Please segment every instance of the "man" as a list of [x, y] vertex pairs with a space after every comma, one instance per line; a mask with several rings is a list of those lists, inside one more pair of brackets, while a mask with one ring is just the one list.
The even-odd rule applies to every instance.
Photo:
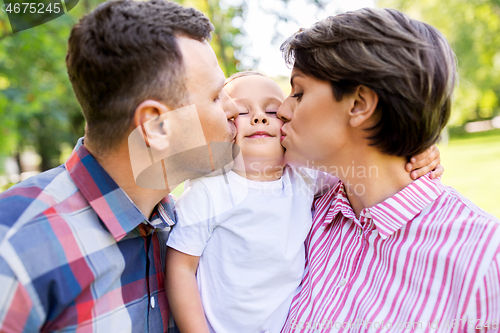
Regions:
[[[142, 126], [144, 137], [150, 139], [151, 146], [169, 146], [169, 130], [176, 126], [162, 116], [183, 107], [197, 115], [206, 143], [229, 142], [234, 138], [234, 127], [230, 120], [238, 115], [234, 102], [223, 91], [224, 77], [213, 51], [207, 42], [213, 27], [207, 18], [198, 11], [160, 0], [144, 1], [115, 1], [104, 3], [83, 18], [72, 28], [66, 61], [71, 82], [87, 122], [86, 132], [65, 164], [24, 181], [0, 195], [0, 331], [23, 331], [88, 330], [102, 332], [130, 332], [167, 331], [169, 326], [168, 308], [165, 297], [160, 248], [164, 244], [173, 221], [172, 200], [167, 196], [172, 185], [168, 176], [159, 188], [138, 187], [132, 167], [129, 134]], [[197, 163], [181, 163], [190, 159], [176, 158], [176, 167], [191, 170], [193, 174], [205, 173], [213, 170], [201, 170]], [[163, 171], [167, 162], [162, 160]]]
[[483, 211], [451, 188], [427, 175], [413, 181], [403, 169], [408, 157], [423, 151], [437, 141], [450, 115], [452, 94], [456, 79], [456, 68], [453, 51], [444, 37], [433, 27], [409, 18], [396, 10], [364, 9], [327, 18], [291, 36], [282, 46], [287, 61], [294, 66], [291, 78], [292, 91], [277, 113], [286, 122], [282, 129], [282, 143], [286, 150], [285, 158], [292, 166], [310, 165], [339, 176], [341, 183], [315, 202], [313, 227], [306, 241], [307, 263], [301, 286], [293, 301], [287, 322], [282, 331], [321, 332], [339, 331], [360, 332], [384, 332], [404, 329], [429, 332], [473, 331], [477, 328], [498, 332], [500, 316], [500, 224], [497, 219]]

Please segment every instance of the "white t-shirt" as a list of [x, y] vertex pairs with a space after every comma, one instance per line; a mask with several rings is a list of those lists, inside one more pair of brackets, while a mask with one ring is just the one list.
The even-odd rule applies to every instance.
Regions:
[[304, 242], [312, 223], [311, 206], [315, 193], [323, 193], [336, 183], [337, 179], [324, 173], [308, 169], [295, 169], [287, 166], [280, 180], [264, 182], [252, 181], [231, 172], [220, 176], [201, 178], [186, 183], [186, 190], [176, 203], [177, 223], [170, 233], [167, 245], [181, 252], [195, 256], [201, 256], [197, 272], [197, 280], [205, 313], [211, 332], [224, 333], [236, 333], [279, 332], [285, 322], [293, 296], [302, 279], [305, 262]]

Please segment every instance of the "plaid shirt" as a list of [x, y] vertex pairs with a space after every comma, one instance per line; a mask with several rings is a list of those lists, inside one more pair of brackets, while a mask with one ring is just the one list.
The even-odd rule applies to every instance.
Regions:
[[65, 164], [24, 181], [0, 195], [0, 331], [16, 332], [51, 331], [107, 332], [173, 332], [165, 292], [162, 260], [167, 237], [174, 220], [173, 203], [168, 197], [158, 204], [149, 221], [89, 153], [80, 139], [71, 156]]

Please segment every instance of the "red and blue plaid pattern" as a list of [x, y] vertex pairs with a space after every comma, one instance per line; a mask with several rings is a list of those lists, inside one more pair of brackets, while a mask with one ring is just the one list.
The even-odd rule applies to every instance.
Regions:
[[65, 164], [24, 181], [0, 195], [0, 331], [13, 332], [54, 331], [103, 332], [169, 332], [169, 313], [164, 287], [163, 264], [160, 256], [174, 220], [173, 202], [167, 197], [157, 206], [149, 221], [85, 148], [81, 138], [72, 155]]

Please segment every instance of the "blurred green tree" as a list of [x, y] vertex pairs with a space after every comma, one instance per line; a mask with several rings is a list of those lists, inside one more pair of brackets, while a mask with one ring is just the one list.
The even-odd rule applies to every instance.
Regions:
[[243, 22], [246, 6], [246, 2], [242, 0], [237, 4], [230, 4], [223, 0], [176, 0], [174, 1], [188, 7], [193, 7], [203, 12], [210, 20], [214, 26], [214, 30], [211, 43], [210, 43], [216, 54], [219, 61], [219, 64], [227, 77], [241, 70], [239, 61], [237, 56], [241, 49], [241, 45], [239, 41], [244, 35], [238, 22]]
[[408, 14], [413, 18], [421, 20], [432, 25], [441, 31], [446, 37], [457, 55], [460, 81], [455, 93], [455, 100], [452, 114], [451, 125], [462, 125], [470, 120], [490, 119], [500, 113], [499, 104], [500, 94], [500, 0], [381, 0], [376, 4], [380, 7], [387, 7], [396, 8]]
[[[74, 145], [78, 137], [83, 135], [85, 122], [67, 76], [65, 64], [65, 57], [67, 49], [67, 41], [71, 29], [78, 19], [104, 1], [96, 0], [80, 0], [79, 4], [67, 14], [47, 23], [12, 35], [7, 15], [0, 10], [0, 156], [16, 156], [19, 164], [19, 154], [25, 146], [33, 146], [41, 158], [41, 171], [47, 170], [60, 164], [61, 144]], [[199, 9], [209, 17], [215, 27], [211, 44], [215, 51], [221, 67], [227, 76], [237, 72], [239, 62], [235, 55], [240, 49], [236, 40], [242, 35], [241, 30], [233, 26], [232, 21], [243, 16], [245, 8], [244, 1], [239, 5], [229, 5], [222, 1], [208, 0], [180, 0], [179, 3]]]
[[45, 170], [58, 165], [61, 143], [66, 142], [72, 144], [83, 134], [84, 120], [66, 74], [65, 62], [66, 46], [70, 28], [74, 22], [74, 18], [65, 15], [48, 23], [16, 34], [11, 34], [7, 19], [3, 16], [0, 23], [4, 34], [0, 36], [0, 154], [19, 154], [25, 145], [33, 146], [41, 157], [41, 169]]
[[[492, 118], [500, 113], [500, 0], [375, 0], [377, 7], [386, 8], [395, 8], [406, 13], [411, 17], [429, 23], [441, 31], [448, 39], [457, 56], [458, 61], [460, 82], [455, 92], [454, 103], [450, 125], [455, 126], [461, 126], [470, 121]], [[276, 27], [281, 22], [294, 22], [294, 16], [290, 13], [280, 10], [266, 10], [277, 17]], [[315, 4], [319, 11], [323, 9], [328, 2], [323, 0], [305, 0], [305, 3]], [[280, 35], [276, 28], [275, 35], [275, 40], [282, 40], [285, 36]], [[286, 5], [295, 0], [279, 0]]]

